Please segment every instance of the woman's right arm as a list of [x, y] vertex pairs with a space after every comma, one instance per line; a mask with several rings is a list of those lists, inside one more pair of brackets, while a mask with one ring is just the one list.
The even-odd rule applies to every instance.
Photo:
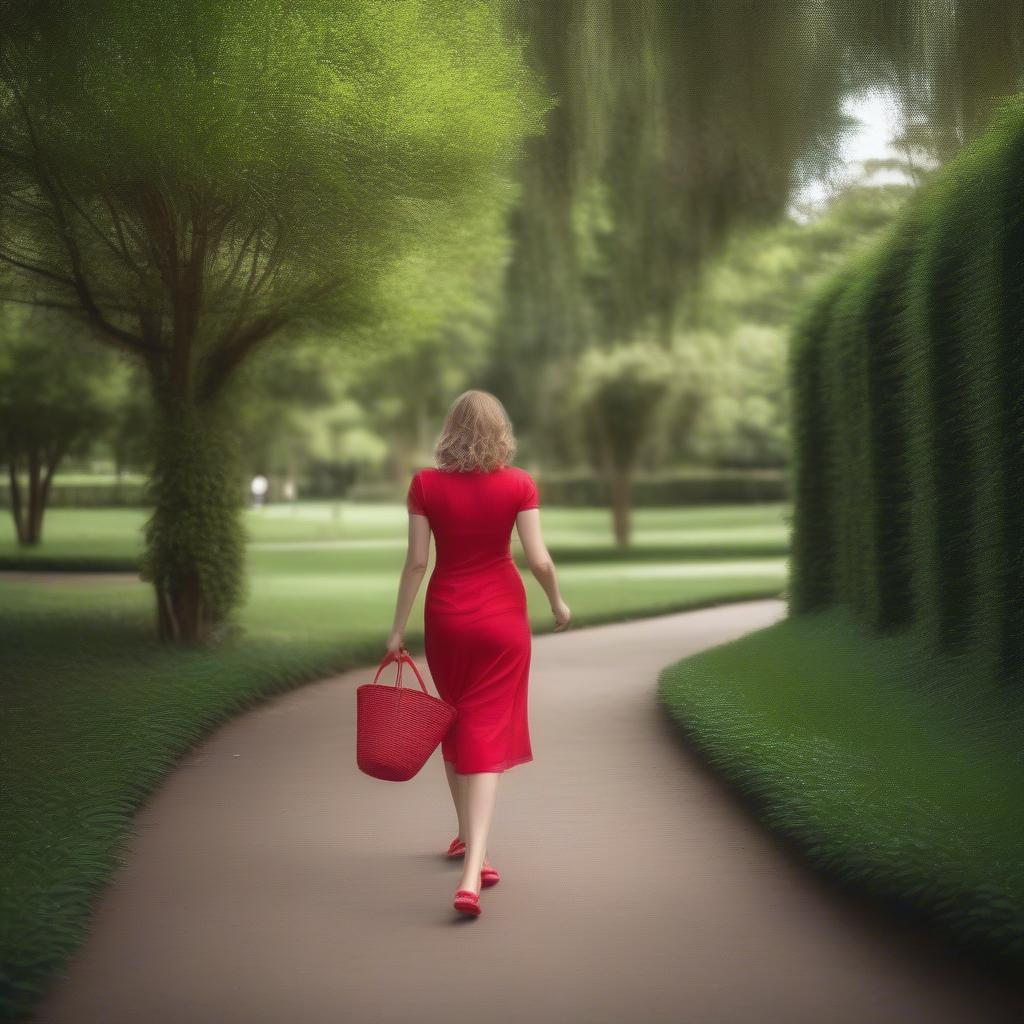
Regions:
[[556, 622], [555, 631], [566, 629], [571, 619], [571, 611], [562, 599], [559, 588], [555, 566], [543, 539], [540, 521], [540, 512], [538, 508], [531, 508], [520, 511], [516, 518], [516, 527], [530, 570], [547, 595]]

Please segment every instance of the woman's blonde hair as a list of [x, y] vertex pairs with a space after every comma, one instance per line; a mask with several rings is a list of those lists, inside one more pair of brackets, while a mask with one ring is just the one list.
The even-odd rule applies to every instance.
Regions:
[[443, 470], [479, 471], [487, 472], [510, 463], [516, 452], [516, 444], [510, 420], [502, 403], [490, 392], [472, 389], [462, 393], [452, 402], [434, 448], [434, 457], [439, 468]]

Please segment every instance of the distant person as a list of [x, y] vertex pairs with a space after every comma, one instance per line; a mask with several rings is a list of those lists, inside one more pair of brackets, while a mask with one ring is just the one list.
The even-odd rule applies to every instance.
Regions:
[[525, 588], [510, 551], [511, 532], [515, 525], [531, 571], [548, 596], [558, 632], [567, 628], [572, 614], [560, 594], [555, 567], [542, 537], [537, 486], [528, 472], [509, 463], [517, 449], [510, 422], [501, 401], [487, 391], [469, 390], [458, 396], [451, 406], [433, 452], [437, 466], [419, 469], [413, 476], [406, 497], [409, 514], [408, 552], [401, 577], [393, 628], [386, 649], [395, 655], [405, 651], [403, 633], [428, 563], [431, 532], [436, 544], [435, 566], [426, 589], [424, 612], [425, 655], [438, 695], [458, 709], [458, 717], [440, 745], [460, 830], [447, 851], [450, 857], [465, 856], [463, 873], [454, 900], [455, 908], [468, 915], [480, 915], [480, 887], [496, 884], [500, 876], [486, 856], [499, 775], [510, 768], [533, 760], [528, 724], [528, 682], [532, 645]]

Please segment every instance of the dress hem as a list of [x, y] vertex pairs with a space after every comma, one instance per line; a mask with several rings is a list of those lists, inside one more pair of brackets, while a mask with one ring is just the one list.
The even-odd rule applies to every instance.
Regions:
[[[474, 768], [467, 771], [461, 771], [456, 767], [457, 774], [493, 773], [494, 772], [503, 773], [514, 767], [534, 761], [534, 757], [531, 753], [530, 755], [509, 761], [502, 762], [500, 766], [483, 768]], [[456, 762], [443, 758], [444, 762], [455, 766]]]

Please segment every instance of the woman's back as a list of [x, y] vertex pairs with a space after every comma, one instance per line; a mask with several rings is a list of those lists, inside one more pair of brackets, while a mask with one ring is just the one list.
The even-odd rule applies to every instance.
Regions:
[[413, 475], [408, 494], [409, 511], [427, 516], [435, 539], [436, 561], [432, 578], [483, 572], [514, 564], [511, 553], [511, 536], [519, 511], [539, 507], [537, 488], [530, 474], [516, 466], [507, 465], [489, 472], [441, 470], [433, 467], [421, 469]]

